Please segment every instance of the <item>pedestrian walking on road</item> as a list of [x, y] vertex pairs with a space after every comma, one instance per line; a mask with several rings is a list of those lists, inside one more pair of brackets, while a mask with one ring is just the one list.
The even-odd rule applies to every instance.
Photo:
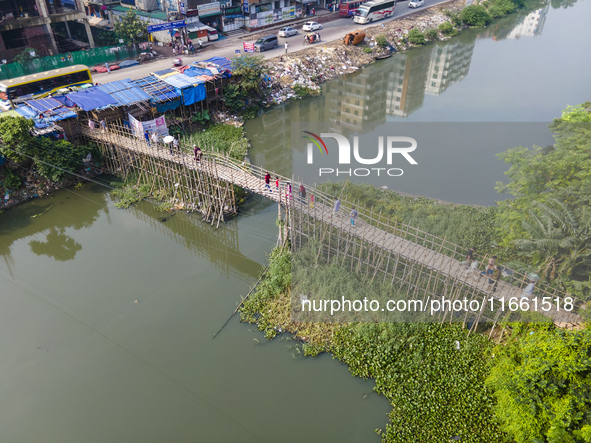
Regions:
[[105, 66], [107, 70], [108, 75], [110, 73], [110, 69], [108, 61], [107, 63], [106, 61]]
[[288, 44], [289, 43], [285, 42], [285, 52], [287, 55], [288, 51]]
[[351, 224], [354, 228], [355, 226], [355, 222], [357, 218], [358, 214], [357, 210], [353, 207], [350, 213], [351, 220]]
[[200, 37], [198, 41], [198, 43], [200, 51], [203, 47], [203, 43]]

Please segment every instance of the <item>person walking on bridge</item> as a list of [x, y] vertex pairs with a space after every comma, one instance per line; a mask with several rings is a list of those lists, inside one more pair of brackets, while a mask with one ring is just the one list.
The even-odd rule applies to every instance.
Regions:
[[151, 136], [151, 139], [154, 144], [155, 147], [158, 148], [159, 137], [157, 132], [153, 132]]
[[350, 213], [351, 220], [351, 224], [354, 228], [355, 226], [355, 222], [357, 218], [358, 214], [357, 210], [353, 207]]
[[267, 173], [266, 171], [265, 177], [264, 175], [265, 187], [266, 188], [270, 191], [271, 191], [270, 182], [271, 176], [268, 171]]

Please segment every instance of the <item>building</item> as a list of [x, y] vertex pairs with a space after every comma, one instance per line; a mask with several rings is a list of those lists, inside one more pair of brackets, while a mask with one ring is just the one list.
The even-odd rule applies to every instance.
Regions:
[[64, 23], [69, 38], [72, 39], [68, 22], [76, 21], [84, 23], [89, 46], [93, 48], [95, 46], [84, 5], [82, 0], [0, 0], [0, 51], [3, 55], [3, 59], [11, 58], [27, 47], [31, 47], [35, 49], [38, 56], [54, 55], [60, 52], [59, 44], [51, 24]]

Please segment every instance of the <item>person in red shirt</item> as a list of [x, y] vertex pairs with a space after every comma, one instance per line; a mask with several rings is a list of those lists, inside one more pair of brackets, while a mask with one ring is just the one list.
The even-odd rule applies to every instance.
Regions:
[[267, 188], [270, 192], [271, 190], [270, 185], [270, 181], [271, 177], [269, 173], [270, 172], [267, 172], [264, 177], [265, 183], [265, 188]]

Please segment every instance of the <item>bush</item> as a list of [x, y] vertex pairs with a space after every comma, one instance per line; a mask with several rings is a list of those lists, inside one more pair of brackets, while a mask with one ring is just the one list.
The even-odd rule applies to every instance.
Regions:
[[492, 17], [487, 11], [485, 7], [480, 5], [469, 5], [461, 12], [459, 17], [463, 23], [469, 26], [478, 27], [482, 27], [487, 25], [492, 21]]
[[20, 187], [22, 182], [19, 176], [14, 173], [11, 169], [7, 169], [6, 177], [5, 178], [4, 182], [4, 186], [7, 190], [11, 190], [13, 191], [19, 188]]
[[368, 47], [364, 47], [363, 50], [363, 52], [367, 54], [371, 54], [373, 52], [372, 48]]
[[431, 28], [426, 31], [425, 36], [429, 41], [433, 41], [438, 39], [439, 35], [436, 29], [432, 28]]
[[458, 33], [457, 29], [454, 28], [451, 23], [447, 22], [446, 22], [439, 25], [439, 30], [441, 31], [443, 35], [448, 36], [453, 36], [457, 34]]
[[425, 43], [425, 36], [420, 30], [416, 29], [411, 29], [408, 34], [408, 39], [411, 44], [418, 46], [424, 45]]
[[382, 34], [380, 35], [379, 35], [375, 38], [376, 42], [377, 45], [383, 48], [390, 46], [390, 45], [387, 39], [386, 35]]
[[462, 26], [462, 22], [459, 14], [446, 9], [446, 10], [443, 11], [445, 16], [446, 16], [450, 19], [453, 26], [458, 27]]

